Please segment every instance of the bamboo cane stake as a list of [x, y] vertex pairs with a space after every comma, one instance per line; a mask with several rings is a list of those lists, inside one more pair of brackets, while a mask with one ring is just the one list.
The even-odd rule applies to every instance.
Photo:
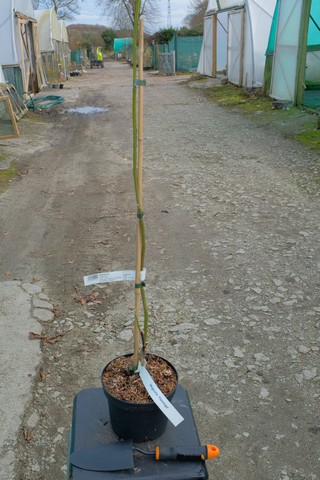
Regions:
[[[141, 212], [142, 210], [142, 184], [143, 172], [144, 126], [144, 85], [142, 84], [139, 88], [139, 112], [138, 135], [138, 162], [139, 192], [141, 204]], [[139, 29], [139, 78], [141, 82], [143, 82], [144, 78], [144, 22], [143, 18], [140, 18]], [[144, 316], [143, 341], [143, 351], [147, 350], [148, 334], [148, 325], [149, 319], [147, 303], [144, 286], [141, 289], [141, 294]], [[141, 271], [143, 270], [144, 266], [146, 244], [145, 235], [144, 220], [142, 217], [139, 222], [141, 238]]]
[[[140, 205], [142, 210], [142, 192], [143, 158], [143, 136], [144, 126], [143, 121], [144, 119], [143, 115], [144, 113], [143, 109], [144, 97], [144, 87], [140, 83], [139, 90], [139, 100], [138, 133], [138, 181]], [[143, 75], [144, 45], [144, 22], [143, 18], [140, 18], [139, 23], [139, 80], [143, 82]]]
[[[141, 227], [142, 218], [139, 218], [136, 231], [136, 262], [135, 281], [136, 285], [135, 294], [135, 311], [134, 334], [134, 367], [136, 368], [138, 364], [139, 358], [140, 322], [141, 290], [138, 286], [141, 285], [142, 253], [144, 249], [142, 234], [142, 225]], [[143, 103], [144, 97], [143, 86], [140, 82], [139, 87], [139, 91], [138, 128], [138, 154], [137, 177], [137, 188], [138, 186], [137, 202], [138, 212], [142, 213], [142, 197], [143, 193], [142, 188], [143, 158]], [[144, 47], [143, 43], [144, 29], [144, 24], [143, 19], [139, 19], [139, 80], [143, 81], [143, 53]]]
[[141, 282], [141, 274], [140, 276], [141, 268], [141, 230], [138, 221], [136, 232], [136, 264], [135, 281], [136, 285], [135, 292], [135, 310], [134, 333], [134, 358], [133, 362], [136, 369], [139, 361], [139, 354], [140, 332], [140, 308], [141, 294], [141, 290], [138, 286]]

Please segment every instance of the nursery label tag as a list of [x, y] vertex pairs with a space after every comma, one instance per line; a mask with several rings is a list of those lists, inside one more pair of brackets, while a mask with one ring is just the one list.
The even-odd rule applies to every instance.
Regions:
[[[102, 283], [106, 283], [124, 281], [135, 281], [135, 270], [126, 270], [124, 271], [106, 272], [89, 275], [83, 277], [85, 286]], [[146, 277], [146, 269], [142, 269], [144, 270], [140, 273], [141, 277], [141, 281], [144, 281]]]
[[143, 367], [139, 361], [138, 369], [137, 370], [144, 385], [150, 396], [159, 408], [175, 427], [179, 425], [184, 419], [164, 395], [155, 383], [149, 373], [144, 366]]

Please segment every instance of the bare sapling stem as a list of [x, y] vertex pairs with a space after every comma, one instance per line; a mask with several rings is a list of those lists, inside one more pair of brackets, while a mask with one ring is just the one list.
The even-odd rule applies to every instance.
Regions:
[[[135, 283], [135, 309], [134, 332], [134, 357], [133, 361], [135, 370], [137, 368], [139, 360], [140, 348], [140, 334], [144, 342], [144, 338], [140, 326], [140, 312], [142, 287], [141, 280], [141, 271], [143, 267], [145, 244], [142, 203], [142, 177], [143, 155], [143, 94], [141, 78], [141, 59], [139, 56], [139, 82], [137, 82], [137, 51], [138, 35], [139, 31], [139, 44], [141, 41], [141, 30], [143, 38], [143, 19], [139, 21], [141, 0], [136, 0], [135, 11], [133, 41], [133, 85], [132, 106], [133, 128], [133, 171], [134, 183], [137, 207], [137, 215], [138, 219], [136, 233], [136, 260]], [[137, 88], [139, 91], [139, 108], [137, 117]], [[142, 58], [142, 77], [143, 75], [143, 56]], [[139, 50], [141, 53], [141, 44]], [[146, 302], [143, 301], [144, 307]]]

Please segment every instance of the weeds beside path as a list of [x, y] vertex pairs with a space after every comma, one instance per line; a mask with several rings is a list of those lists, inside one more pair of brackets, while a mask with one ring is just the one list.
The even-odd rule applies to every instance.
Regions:
[[249, 91], [231, 84], [222, 84], [219, 80], [198, 78], [195, 76], [194, 80], [191, 76], [189, 83], [192, 88], [203, 89], [209, 99], [219, 105], [243, 114], [256, 124], [263, 128], [274, 130], [282, 133], [284, 137], [299, 141], [307, 147], [320, 153], [320, 141], [319, 114], [302, 108], [278, 109], [270, 97], [264, 95], [260, 88]]

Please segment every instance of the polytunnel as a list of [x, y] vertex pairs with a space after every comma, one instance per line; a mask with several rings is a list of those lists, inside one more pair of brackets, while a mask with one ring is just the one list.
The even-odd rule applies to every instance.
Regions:
[[59, 25], [58, 19], [54, 8], [50, 8], [52, 9], [36, 10], [35, 13], [38, 23], [38, 27], [40, 48], [41, 52], [54, 52], [56, 49], [56, 44], [60, 41], [61, 35], [61, 29]]
[[246, 87], [258, 87], [263, 86], [265, 61], [265, 54], [274, 12], [276, 0], [209, 0], [208, 6], [204, 20], [204, 32], [203, 43], [198, 68], [198, 72], [215, 78], [218, 72], [224, 71], [229, 82]]
[[276, 8], [267, 49], [267, 58], [265, 72], [265, 88], [272, 98], [284, 101], [289, 105], [304, 105], [315, 110], [320, 111], [320, 0], [278, 0]]
[[38, 92], [44, 86], [45, 82], [40, 55], [39, 46], [37, 24], [33, 7], [32, 0], [0, 0], [0, 63], [6, 81], [14, 85], [20, 95]]
[[38, 22], [39, 41], [42, 59], [44, 64], [47, 76], [49, 81], [53, 82], [67, 78], [67, 65], [69, 62], [69, 51], [67, 30], [63, 21], [58, 19], [54, 8], [34, 11]]

